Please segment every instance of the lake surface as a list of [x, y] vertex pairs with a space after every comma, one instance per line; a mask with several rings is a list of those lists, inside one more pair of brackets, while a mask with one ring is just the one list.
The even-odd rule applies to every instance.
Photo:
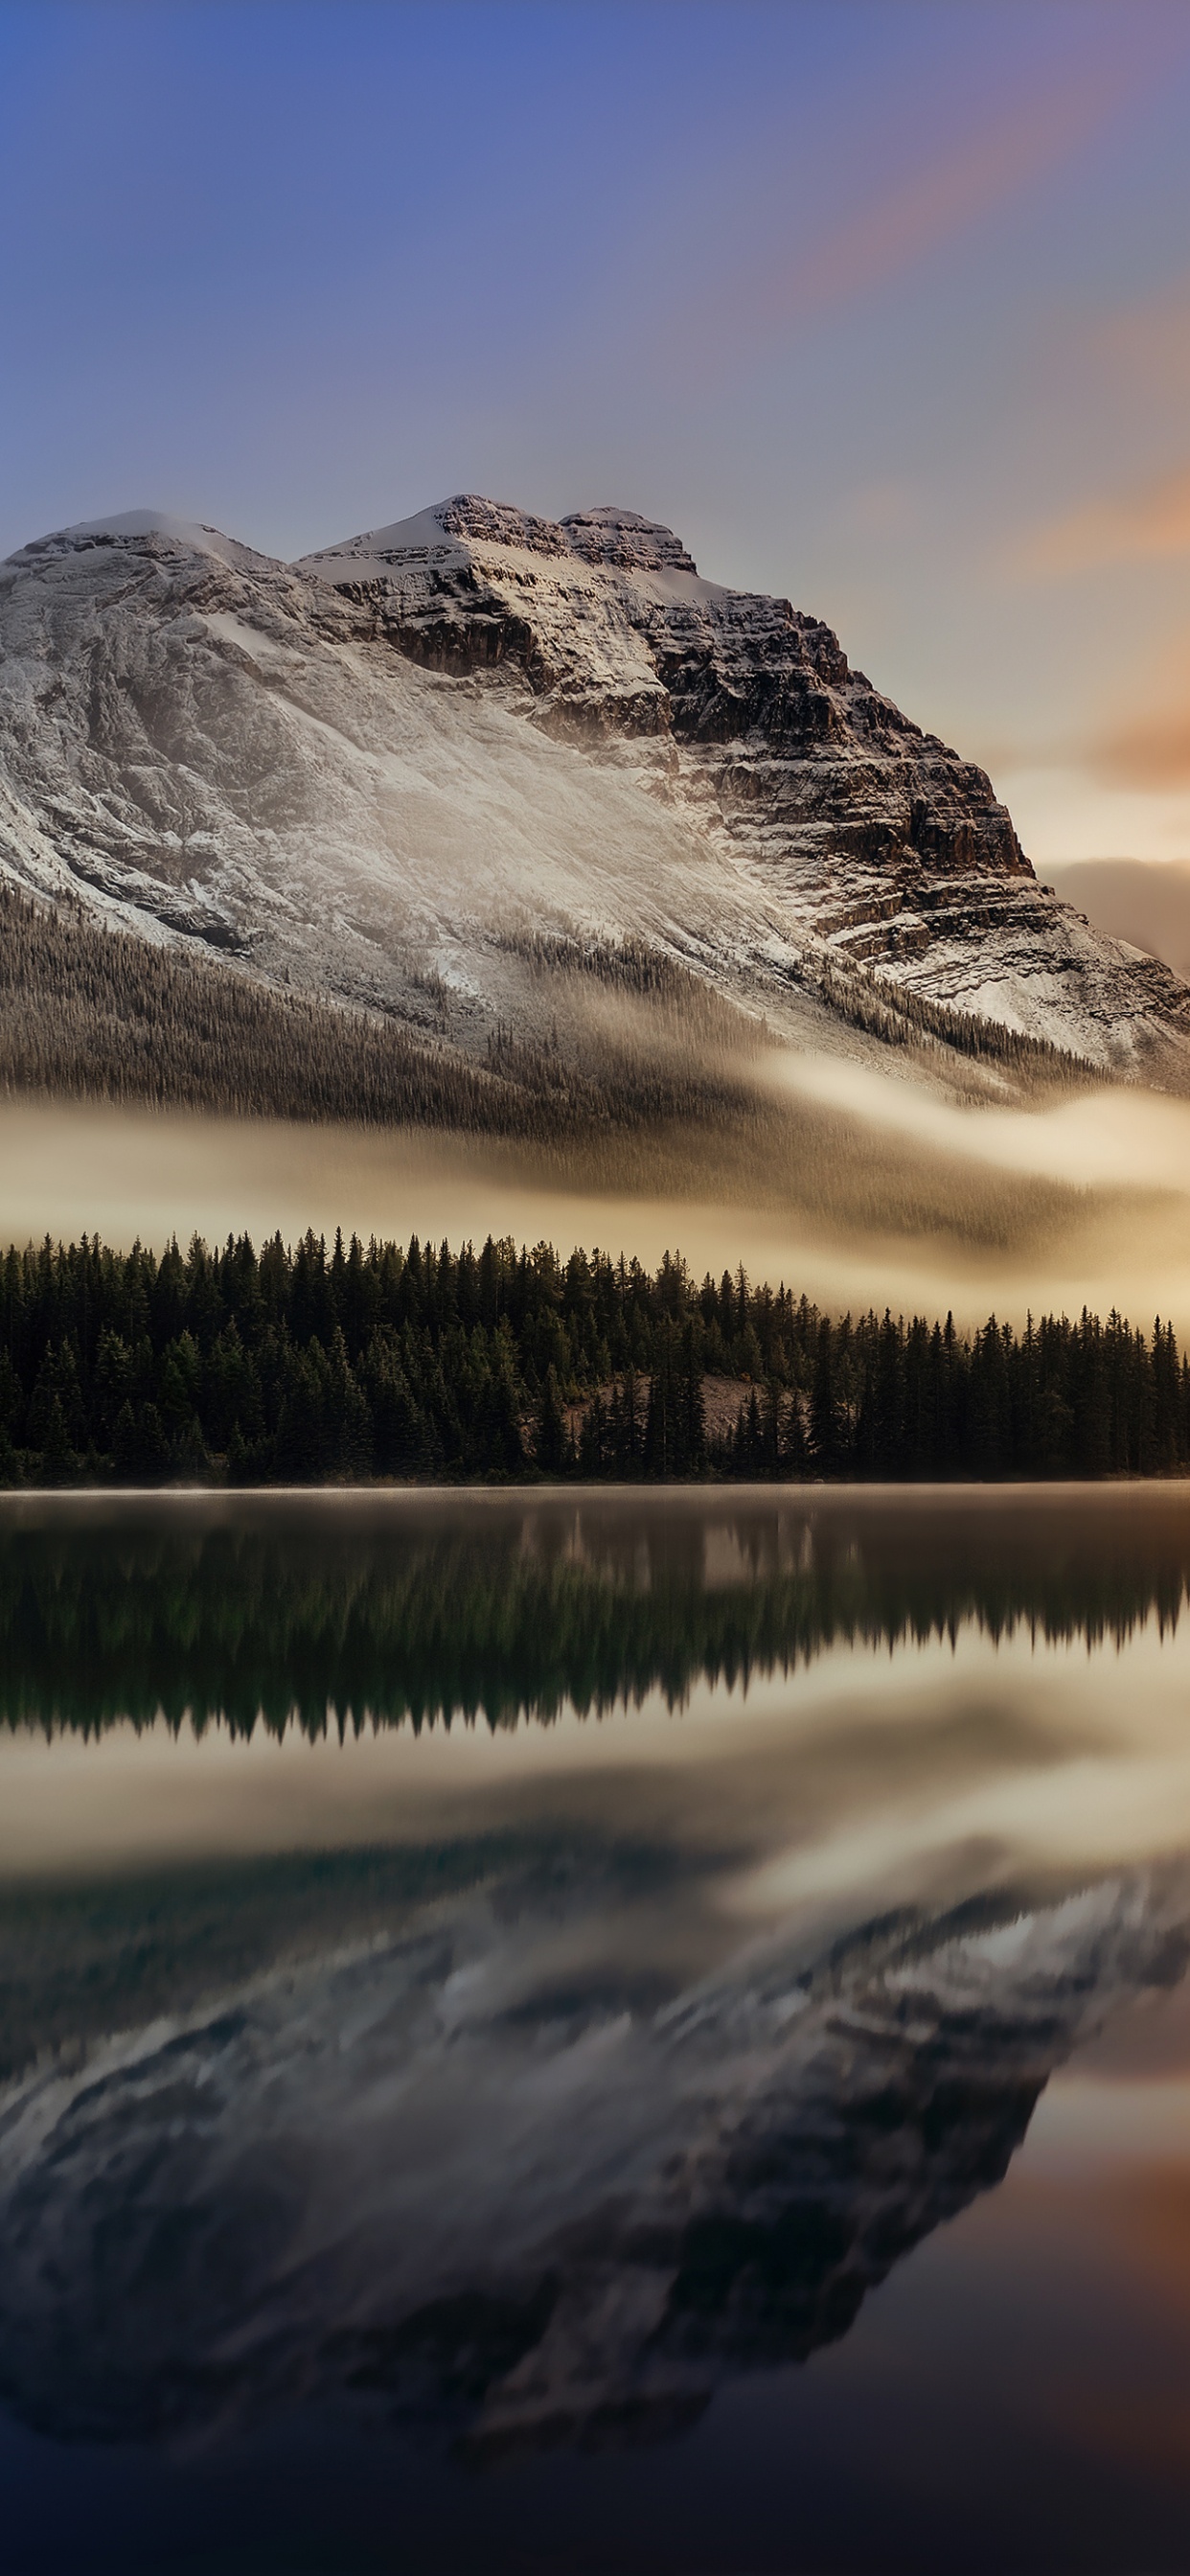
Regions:
[[784, 2571], [1186, 2571], [1190, 2550], [1190, 1487], [1117, 1489], [5, 1498], [0, 1508], [0, 2563], [6, 2571], [402, 2571], [402, 2576], [784, 2576]]

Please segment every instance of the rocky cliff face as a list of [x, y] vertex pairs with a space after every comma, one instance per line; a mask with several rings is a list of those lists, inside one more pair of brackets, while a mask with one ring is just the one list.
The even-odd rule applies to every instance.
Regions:
[[500, 1873], [487, 1888], [428, 1908], [398, 1934], [258, 1978], [208, 2009], [41, 2067], [0, 2094], [0, 2387], [26, 2418], [60, 2435], [172, 2438], [315, 2396], [346, 2393], [489, 2455], [529, 2444], [656, 2437], [688, 2421], [736, 2373], [798, 2359], [847, 2331], [869, 2289], [919, 2240], [1003, 2176], [1049, 2074], [1078, 2040], [1143, 1987], [1171, 1983], [1187, 1960], [1185, 1874], [1121, 1876], [1030, 1913], [870, 1926], [814, 1955], [792, 1931], [746, 1946], [701, 1981], [642, 1980], [598, 1935], [616, 1891], [588, 1853]]
[[896, 985], [1090, 1052], [1127, 1057], [1165, 1018], [1181, 1034], [1190, 1027], [1177, 983], [1091, 932], [1083, 917], [1042, 890], [987, 776], [910, 720], [850, 664], [831, 629], [781, 599], [732, 591], [700, 579], [693, 560], [670, 530], [615, 508], [576, 513], [555, 524], [461, 495], [416, 518], [305, 559], [306, 567], [375, 616], [376, 630], [423, 667], [459, 673], [514, 668], [532, 689], [532, 721], [564, 740], [635, 747], [641, 773], [719, 854], [725, 884], [742, 873], [770, 937], [760, 954], [778, 979], [796, 943], [839, 964], [869, 966]]
[[543, 1008], [525, 953], [540, 934], [587, 946], [634, 940], [683, 964], [786, 1034], [839, 1043], [839, 982], [876, 973], [880, 993], [951, 1005], [1126, 1069], [1190, 1057], [1190, 995], [1165, 968], [1101, 937], [1039, 887], [986, 777], [915, 726], [850, 666], [830, 630], [782, 600], [734, 593], [702, 580], [676, 536], [626, 511], [588, 510], [556, 524], [470, 496], [286, 568], [216, 534], [144, 513], [43, 539], [0, 567], [0, 865], [51, 896], [65, 892], [155, 939], [196, 940], [265, 976], [400, 1013], [475, 1052], [498, 1024], [531, 1025]]

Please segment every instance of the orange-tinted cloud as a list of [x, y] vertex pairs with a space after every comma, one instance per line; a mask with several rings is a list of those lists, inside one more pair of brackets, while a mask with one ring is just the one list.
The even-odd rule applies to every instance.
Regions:
[[1107, 784], [1161, 792], [1190, 786], [1190, 704], [1164, 715], [1122, 727], [1093, 747], [1086, 765]]
[[1108, 787], [1172, 794], [1190, 786], [1190, 635], [1184, 634], [1169, 641], [1149, 665], [1147, 699], [1136, 712], [1121, 713], [1082, 747], [1082, 767]]
[[1101, 497], [1050, 522], [1025, 539], [1018, 553], [1019, 568], [1033, 576], [1063, 577], [1111, 565], [1169, 560], [1190, 553], [1190, 467], [1183, 466], [1130, 493]]
[[941, 246], [954, 234], [1009, 199], [1029, 181], [1045, 173], [1099, 127], [1117, 103], [1121, 83], [1115, 66], [1099, 69], [997, 116], [982, 128], [963, 133], [951, 148], [887, 190], [787, 268], [780, 284], [785, 319], [806, 317], [873, 289]]
[[1190, 51], [1190, 20], [1164, 14], [1134, 27], [1127, 51], [1116, 45], [998, 112], [953, 131], [945, 148], [914, 167], [801, 252], [791, 253], [787, 228], [778, 218], [771, 226], [779, 238], [773, 255], [753, 257], [747, 280], [733, 279], [731, 311], [724, 317], [727, 339], [761, 328], [768, 334], [825, 314], [889, 282], [1060, 165]]

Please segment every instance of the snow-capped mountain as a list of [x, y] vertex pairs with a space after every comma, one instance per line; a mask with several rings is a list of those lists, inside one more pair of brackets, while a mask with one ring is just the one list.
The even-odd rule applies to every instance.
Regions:
[[0, 867], [51, 897], [65, 893], [153, 939], [200, 943], [270, 980], [393, 1011], [474, 1053], [497, 1025], [530, 1026], [543, 1009], [531, 953], [534, 940], [642, 944], [673, 958], [791, 1036], [829, 1033], [840, 978], [876, 974], [882, 994], [906, 993], [1039, 1036], [1121, 1070], [1190, 1057], [1190, 994], [1164, 966], [1102, 936], [1039, 886], [986, 776], [906, 718], [849, 664], [830, 629], [781, 601], [705, 582], [675, 535], [625, 510], [580, 511], [557, 524], [465, 495], [286, 567], [212, 531], [146, 512], [67, 530], [27, 546], [0, 568]]
[[510, 1869], [361, 1946], [282, 1965], [197, 2011], [43, 2063], [0, 2091], [0, 2387], [24, 2418], [61, 2437], [175, 2438], [314, 2397], [346, 2393], [487, 2452], [566, 2439], [639, 2440], [690, 2422], [725, 2379], [807, 2354], [846, 2332], [868, 2291], [922, 2238], [1003, 2176], [1052, 2069], [1115, 2008], [1181, 1974], [1187, 1951], [1185, 1871], [1125, 1873], [1030, 1910], [962, 1908], [950, 1919], [865, 1926], [814, 1950], [792, 1926], [740, 1946], [706, 1977], [645, 1994], [628, 1945], [608, 1944], [616, 1887], [592, 1852]]

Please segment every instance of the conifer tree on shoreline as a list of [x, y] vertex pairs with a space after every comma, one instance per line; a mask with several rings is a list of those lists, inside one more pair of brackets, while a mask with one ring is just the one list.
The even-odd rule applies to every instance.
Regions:
[[635, 1260], [498, 1241], [463, 1246], [326, 1241], [308, 1232], [295, 1248], [231, 1237], [221, 1249], [111, 1252], [96, 1239], [10, 1251], [0, 1259], [0, 1484], [22, 1486], [578, 1480], [939, 1481], [1174, 1475], [1190, 1469], [1190, 1366], [1165, 1320], [1147, 1336], [1117, 1315], [1031, 1318], [1020, 1334], [993, 1316], [971, 1336], [927, 1317], [829, 1316], [785, 1290], [751, 1284], [742, 1270], [697, 1284], [675, 1254], [651, 1274]]

